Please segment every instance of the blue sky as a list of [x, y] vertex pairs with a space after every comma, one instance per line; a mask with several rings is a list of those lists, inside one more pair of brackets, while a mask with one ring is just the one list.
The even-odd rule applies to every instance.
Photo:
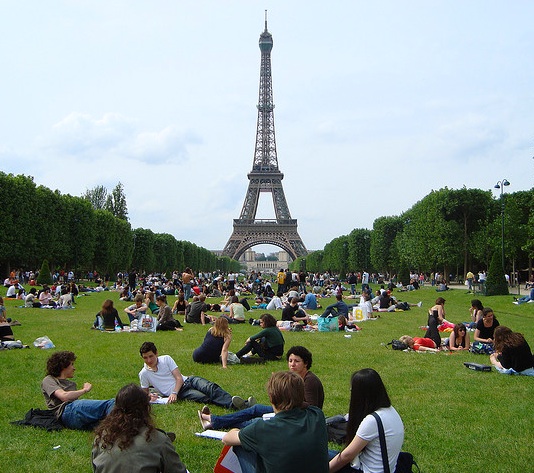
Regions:
[[[111, 190], [120, 180], [125, 188], [131, 224], [193, 242], [210, 249], [222, 249], [232, 232], [232, 220], [240, 215], [252, 164], [256, 126], [260, 59], [258, 40], [264, 26], [264, 10], [268, 9], [268, 27], [273, 36], [272, 65], [278, 159], [287, 200], [307, 249], [320, 249], [331, 240], [356, 228], [371, 228], [375, 217], [401, 214], [433, 189], [470, 187], [489, 189], [504, 177], [512, 183], [507, 192], [530, 189], [534, 183], [534, 60], [533, 1], [470, 1], [263, 1], [95, 0], [0, 2], [0, 50], [3, 71], [0, 92], [0, 169], [7, 173], [33, 175], [36, 183], [76, 196], [100, 184]], [[258, 219], [274, 216], [270, 201], [262, 198]]]

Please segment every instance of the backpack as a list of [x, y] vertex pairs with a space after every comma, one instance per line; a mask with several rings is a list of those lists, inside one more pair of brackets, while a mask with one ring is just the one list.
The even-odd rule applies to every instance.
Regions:
[[408, 345], [400, 341], [400, 340], [395, 339], [390, 342], [386, 345], [391, 345], [393, 350], [404, 350], [408, 348], [409, 348]]
[[344, 416], [340, 415], [336, 415], [331, 417], [326, 418], [326, 422], [328, 437], [329, 442], [334, 442], [338, 444], [343, 444], [345, 441], [347, 426], [348, 422]]

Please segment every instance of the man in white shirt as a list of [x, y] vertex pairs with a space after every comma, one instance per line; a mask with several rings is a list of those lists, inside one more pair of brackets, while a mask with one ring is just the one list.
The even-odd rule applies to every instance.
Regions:
[[238, 396], [232, 396], [218, 385], [199, 376], [183, 376], [174, 360], [168, 355], [159, 356], [155, 344], [151, 342], [144, 342], [139, 350], [145, 364], [139, 373], [140, 385], [149, 395], [149, 386], [153, 387], [164, 397], [168, 398], [167, 403], [174, 403], [180, 398], [205, 404], [210, 403], [227, 408], [244, 409], [256, 402], [250, 396], [247, 402]]

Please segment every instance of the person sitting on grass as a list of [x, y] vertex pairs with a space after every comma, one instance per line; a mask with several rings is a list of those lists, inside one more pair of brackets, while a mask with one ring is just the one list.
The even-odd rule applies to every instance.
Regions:
[[[288, 363], [288, 369], [302, 377], [305, 391], [304, 398], [304, 404], [315, 406], [322, 410], [324, 402], [324, 389], [320, 380], [310, 369], [312, 365], [312, 354], [309, 350], [302, 346], [293, 346], [287, 352], [286, 356]], [[272, 406], [257, 404], [241, 411], [221, 416], [212, 415], [208, 406], [204, 406], [202, 410], [197, 412], [203, 429], [213, 429], [217, 430], [229, 428], [241, 428], [247, 425], [266, 414], [270, 414], [274, 412]]]
[[163, 397], [167, 398], [166, 403], [173, 403], [180, 399], [189, 400], [205, 404], [210, 403], [227, 408], [243, 409], [249, 407], [251, 396], [247, 402], [238, 396], [232, 396], [218, 385], [199, 376], [183, 376], [174, 360], [168, 355], [159, 356], [155, 344], [151, 342], [144, 342], [140, 348], [140, 354], [146, 364], [139, 373], [140, 385], [151, 398], [153, 402], [158, 400], [158, 394], [150, 394], [150, 385]]
[[227, 368], [229, 347], [232, 340], [232, 331], [229, 326], [229, 320], [222, 316], [215, 320], [214, 326], [209, 328], [205, 336], [201, 346], [195, 349], [192, 354], [193, 360], [198, 363], [218, 363], [220, 360], [223, 368]]
[[404, 427], [401, 417], [392, 405], [384, 384], [379, 374], [373, 369], [367, 368], [355, 372], [351, 378], [351, 390], [346, 440], [346, 447], [341, 452], [329, 451], [329, 472], [357, 473], [372, 472], [384, 472], [384, 466], [378, 428], [377, 420], [374, 415], [378, 416], [383, 424], [389, 469], [392, 472], [396, 471], [396, 464], [404, 439]]
[[239, 448], [234, 449], [243, 473], [258, 472], [272, 473], [289, 472], [297, 473], [324, 472], [328, 471], [328, 438], [324, 414], [320, 409], [314, 406], [303, 407], [304, 397], [304, 380], [296, 373], [284, 371], [272, 373], [267, 386], [267, 392], [275, 415], [267, 421], [260, 420], [249, 425], [240, 430], [234, 429], [223, 435], [222, 442], [227, 445]]
[[109, 414], [96, 428], [91, 457], [92, 461], [93, 473], [105, 473], [122, 471], [139, 472], [186, 473], [187, 470], [171, 442], [170, 434], [155, 428], [148, 396], [140, 387], [134, 384], [129, 384], [120, 389], [115, 399], [115, 405]]
[[229, 315], [221, 315], [228, 320], [228, 322], [232, 324], [241, 323], [245, 323], [245, 308], [243, 304], [239, 302], [238, 296], [231, 296], [229, 308], [230, 307]]
[[283, 321], [290, 321], [302, 325], [306, 325], [310, 321], [310, 317], [305, 311], [305, 310], [299, 307], [299, 299], [296, 297], [292, 297], [294, 298], [289, 299], [289, 303], [283, 308], [282, 315], [281, 317]]
[[325, 312], [320, 317], [337, 317], [341, 315], [348, 319], [348, 313], [349, 309], [347, 304], [342, 300], [343, 298], [342, 294], [336, 294], [336, 302], [326, 307]]
[[474, 341], [472, 348], [472, 352], [483, 354], [491, 354], [494, 350], [493, 344], [494, 332], [496, 328], [500, 325], [494, 314], [493, 309], [489, 307], [485, 307], [483, 310], [483, 317], [477, 322], [474, 335]]
[[101, 310], [97, 315], [93, 327], [94, 329], [98, 329], [106, 331], [115, 331], [117, 325], [121, 330], [125, 327], [124, 326], [119, 316], [118, 312], [116, 308], [114, 308], [113, 301], [108, 299], [103, 302]]
[[74, 377], [75, 369], [74, 364], [76, 357], [72, 351], [59, 351], [54, 353], [48, 358], [46, 367], [47, 375], [41, 383], [41, 389], [47, 405], [49, 409], [54, 411], [57, 418], [66, 428], [80, 430], [92, 430], [103, 419], [107, 416], [114, 406], [114, 399], [106, 400], [95, 400], [79, 399], [92, 390], [92, 383], [85, 382], [82, 389], [77, 389], [77, 384], [69, 379]]
[[172, 310], [167, 304], [167, 300], [165, 295], [159, 295], [156, 299], [156, 303], [158, 307], [157, 318], [157, 325], [156, 330], [161, 331], [183, 331], [182, 325], [173, 317]]
[[412, 350], [418, 351], [439, 352], [438, 348], [436, 344], [432, 339], [428, 338], [412, 337], [407, 335], [403, 335], [398, 340], [405, 344]]
[[141, 320], [142, 316], [146, 314], [148, 307], [144, 302], [142, 294], [137, 294], [134, 299], [134, 304], [127, 307], [123, 310], [128, 314], [129, 321], [131, 322], [134, 320]]
[[262, 330], [256, 334], [251, 336], [247, 339], [243, 348], [235, 354], [244, 362], [248, 361], [245, 356], [250, 352], [258, 355], [260, 359], [269, 360], [280, 360], [283, 354], [285, 341], [283, 336], [276, 324], [276, 320], [271, 314], [265, 313], [260, 318], [260, 324]]
[[521, 375], [534, 376], [534, 358], [529, 345], [523, 335], [517, 332], [513, 332], [510, 328], [503, 326], [497, 326], [494, 332], [494, 346], [495, 352], [490, 355], [490, 361], [495, 368], [500, 372], [504, 374], [516, 374]]

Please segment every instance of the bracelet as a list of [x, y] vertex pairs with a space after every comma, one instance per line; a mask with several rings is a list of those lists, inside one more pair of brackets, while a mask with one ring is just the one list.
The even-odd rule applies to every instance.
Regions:
[[177, 395], [178, 393], [179, 392], [173, 391], [171, 394]]

